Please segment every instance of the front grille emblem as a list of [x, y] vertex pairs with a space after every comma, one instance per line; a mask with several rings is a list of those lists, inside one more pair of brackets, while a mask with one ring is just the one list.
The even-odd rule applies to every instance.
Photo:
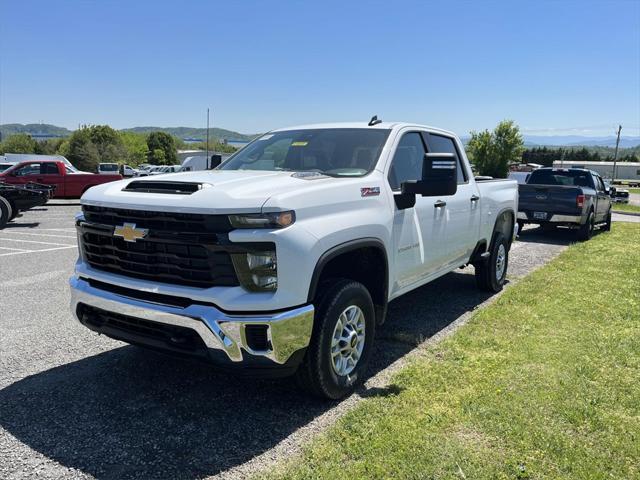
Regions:
[[138, 240], [146, 237], [148, 233], [148, 229], [136, 228], [136, 223], [125, 223], [121, 226], [115, 227], [113, 235], [115, 237], [122, 237], [125, 241], [134, 243]]

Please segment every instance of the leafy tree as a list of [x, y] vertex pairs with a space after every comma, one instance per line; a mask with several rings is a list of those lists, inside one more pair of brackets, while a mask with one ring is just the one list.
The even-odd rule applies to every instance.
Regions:
[[59, 148], [65, 139], [61, 138], [55, 138], [53, 139], [47, 139], [36, 143], [35, 153], [45, 155], [56, 155]]
[[123, 161], [126, 156], [126, 150], [119, 135], [115, 130], [108, 126], [96, 126], [84, 127], [77, 130], [70, 136], [68, 146], [68, 159], [81, 170], [92, 171], [96, 171], [98, 163], [118, 163]]
[[486, 175], [499, 178], [503, 178], [508, 175], [509, 165], [513, 163], [520, 163], [524, 149], [524, 142], [517, 125], [512, 120], [506, 120], [499, 123], [492, 133], [487, 130], [480, 132], [471, 132], [471, 138], [468, 143], [467, 150], [477, 171], [481, 175]]
[[151, 163], [155, 165], [165, 165], [169, 164], [166, 159], [165, 151], [163, 149], [157, 148], [152, 151], [149, 156], [150, 162]]
[[[150, 153], [150, 162], [161, 165], [166, 164], [177, 164], [177, 150], [174, 137], [164, 132], [158, 131], [156, 132], [151, 132], [147, 138], [147, 146]], [[158, 150], [162, 151], [164, 155], [157, 155]]]
[[8, 137], [0, 146], [1, 153], [19, 153], [24, 154], [35, 153], [37, 146], [37, 142], [28, 134], [20, 133], [22, 134], [15, 134]]
[[126, 151], [126, 163], [129, 165], [134, 167], [146, 162], [148, 158], [149, 154], [145, 135], [140, 134], [128, 131], [120, 131], [119, 134]]

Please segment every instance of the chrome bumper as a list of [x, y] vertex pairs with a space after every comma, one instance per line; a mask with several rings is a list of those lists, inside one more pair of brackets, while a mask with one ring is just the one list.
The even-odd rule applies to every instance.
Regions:
[[[308, 346], [312, 332], [314, 311], [313, 304], [274, 314], [234, 315], [226, 314], [212, 306], [193, 304], [185, 308], [139, 300], [93, 287], [83, 278], [72, 277], [70, 281], [71, 293], [71, 309], [75, 318], [80, 322], [77, 313], [79, 304], [83, 304], [106, 311], [159, 323], [192, 329], [200, 336], [207, 348], [223, 351], [232, 362], [243, 362], [243, 350], [253, 355], [267, 358], [278, 364], [285, 364], [293, 353]], [[248, 346], [245, 331], [246, 325], [266, 325], [270, 350], [254, 351]]]
[[530, 221], [534, 223], [544, 222], [557, 223], [582, 223], [582, 217], [578, 215], [579, 216], [566, 215], [554, 214], [549, 218], [545, 220], [535, 219], [529, 219], [525, 212], [517, 212], [517, 220]]

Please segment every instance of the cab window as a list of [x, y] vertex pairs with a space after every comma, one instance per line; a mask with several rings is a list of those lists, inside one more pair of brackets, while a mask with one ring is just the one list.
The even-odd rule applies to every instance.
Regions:
[[42, 163], [41, 168], [41, 174], [51, 174], [55, 175], [59, 174], [57, 164], [49, 162], [50, 163]]
[[393, 190], [399, 190], [403, 182], [411, 180], [418, 180], [422, 179], [422, 171], [424, 156], [426, 152], [424, 144], [420, 133], [416, 132], [410, 132], [404, 134], [397, 147], [392, 161], [388, 177], [389, 184]]
[[468, 181], [466, 172], [462, 165], [462, 161], [452, 138], [437, 134], [429, 133], [427, 137], [428, 148], [430, 153], [453, 153], [457, 162], [457, 184], [463, 184]]
[[41, 169], [41, 163], [31, 163], [18, 168], [14, 171], [16, 176], [21, 176], [40, 175]]

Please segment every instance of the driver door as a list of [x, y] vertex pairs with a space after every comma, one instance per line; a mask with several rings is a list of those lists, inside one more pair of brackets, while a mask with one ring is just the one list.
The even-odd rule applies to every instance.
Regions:
[[[414, 207], [400, 209], [396, 203], [393, 207], [395, 210], [392, 231], [393, 246], [395, 261], [395, 282], [392, 288], [394, 292], [400, 291], [438, 272], [445, 263], [446, 251], [444, 246], [447, 217], [434, 206], [434, 199], [417, 195]], [[422, 169], [426, 148], [421, 132], [409, 131], [402, 135], [397, 145], [389, 170], [388, 181], [395, 198], [400, 195], [401, 185], [405, 181], [422, 179]]]

